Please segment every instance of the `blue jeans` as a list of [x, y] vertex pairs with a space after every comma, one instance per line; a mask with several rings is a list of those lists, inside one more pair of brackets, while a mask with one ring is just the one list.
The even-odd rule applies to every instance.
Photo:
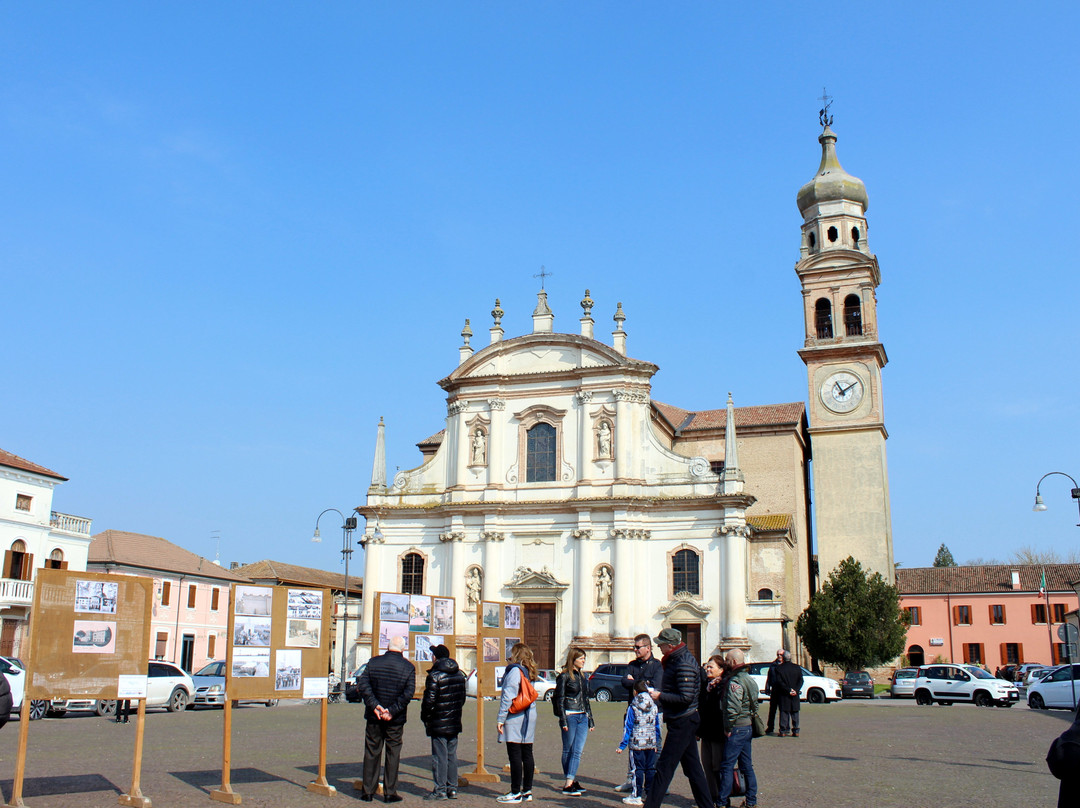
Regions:
[[566, 714], [565, 719], [569, 729], [562, 732], [562, 769], [566, 780], [575, 780], [586, 741], [589, 727], [588, 715], [584, 713]]
[[656, 762], [658, 755], [657, 749], [642, 749], [640, 750], [631, 750], [630, 754], [634, 765], [634, 785], [632, 795], [638, 797], [642, 797], [651, 789], [655, 773]]
[[733, 771], [737, 762], [746, 784], [745, 806], [754, 806], [757, 802], [757, 782], [752, 763], [751, 752], [752, 726], [735, 726], [726, 741], [723, 758], [719, 774], [719, 805], [729, 807], [733, 781]]

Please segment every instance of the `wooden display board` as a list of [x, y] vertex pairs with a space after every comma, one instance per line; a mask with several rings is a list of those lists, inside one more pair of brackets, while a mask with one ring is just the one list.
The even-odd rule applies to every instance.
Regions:
[[[150, 645], [153, 581], [148, 577], [41, 568], [37, 569], [29, 630], [29, 654], [26, 659], [26, 686], [19, 729], [19, 741], [10, 806], [23, 806], [22, 793], [29, 726], [29, 706], [32, 699], [69, 698], [117, 699], [121, 675], [141, 681], [141, 692], [145, 694]], [[141, 794], [140, 781], [145, 714], [145, 697], [138, 700], [132, 784], [128, 792], [118, 796], [119, 804], [149, 808], [152, 802]]]
[[232, 700], [292, 699], [307, 698], [305, 691], [316, 684], [322, 698], [320, 727], [318, 776], [307, 789], [328, 796], [337, 792], [326, 780], [326, 735], [328, 671], [332, 599], [330, 589], [286, 585], [274, 586], [232, 583], [228, 624], [222, 786], [209, 792], [212, 799], [238, 805], [242, 797], [230, 787]]
[[456, 658], [456, 600], [451, 597], [382, 592], [377, 592], [374, 601], [372, 640], [372, 657], [386, 652], [391, 636], [400, 635], [407, 638], [406, 656], [416, 667], [416, 689], [413, 697], [422, 697], [427, 674], [433, 663], [429, 648], [442, 643], [449, 649], [451, 658]]

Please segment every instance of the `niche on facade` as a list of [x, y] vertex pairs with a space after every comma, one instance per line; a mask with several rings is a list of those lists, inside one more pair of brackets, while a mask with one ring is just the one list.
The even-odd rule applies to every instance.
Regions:
[[613, 569], [610, 564], [602, 563], [595, 568], [593, 573], [594, 595], [594, 611], [598, 613], [610, 613], [613, 608], [613, 592], [614, 576]]
[[615, 409], [605, 405], [592, 411], [590, 415], [593, 453], [593, 461], [600, 463], [613, 461], [615, 453]]
[[482, 599], [483, 583], [483, 569], [478, 565], [471, 565], [466, 569], [465, 576], [466, 608], [471, 616], [475, 617], [475, 612]]
[[468, 467], [476, 471], [480, 471], [488, 466], [489, 459], [490, 419], [481, 414], [477, 414], [466, 423], [468, 438], [466, 442], [467, 449]]

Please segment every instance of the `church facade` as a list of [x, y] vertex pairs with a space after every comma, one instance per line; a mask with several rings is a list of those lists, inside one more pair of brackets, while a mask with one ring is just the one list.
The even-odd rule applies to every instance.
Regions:
[[[542, 667], [556, 667], [571, 644], [588, 650], [591, 664], [628, 659], [634, 634], [679, 627], [697, 657], [738, 646], [757, 659], [770, 659], [778, 646], [800, 651], [792, 626], [822, 575], [849, 553], [891, 577], [892, 569], [879, 371], [886, 358], [877, 338], [874, 293], [880, 275], [865, 242], [865, 188], [835, 162], [835, 137], [826, 126], [820, 171], [798, 195], [804, 218], [801, 260], [796, 268], [807, 301], [807, 337], [801, 354], [808, 367], [810, 407], [800, 402], [736, 408], [730, 393], [725, 408], [693, 412], [652, 399], [651, 380], [659, 367], [627, 355], [626, 316], [618, 304], [610, 343], [597, 339], [588, 290], [575, 334], [556, 331], [545, 291], [539, 292], [531, 333], [506, 339], [497, 300], [488, 344], [476, 351], [467, 320], [457, 368], [439, 382], [448, 401], [445, 429], [419, 443], [422, 463], [387, 480], [384, 429], [380, 421], [372, 483], [365, 504], [355, 509], [367, 519], [361, 658], [369, 654], [374, 594], [383, 590], [457, 598], [456, 637], [462, 664], [475, 662], [475, 607], [479, 600], [512, 600], [524, 603], [524, 635]], [[811, 474], [817, 493], [816, 520], [827, 532], [812, 536]], [[832, 312], [843, 312], [845, 328], [832, 329]], [[818, 469], [818, 441], [826, 461]], [[859, 317], [850, 315], [857, 296]]]

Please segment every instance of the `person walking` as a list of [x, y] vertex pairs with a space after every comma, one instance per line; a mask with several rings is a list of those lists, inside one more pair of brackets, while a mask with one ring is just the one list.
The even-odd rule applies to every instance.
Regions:
[[[633, 644], [635, 658], [628, 664], [626, 674], [620, 682], [630, 695], [628, 701], [632, 701], [636, 683], [641, 680], [645, 681], [649, 689], [659, 690], [662, 684], [663, 668], [659, 660], [655, 658], [652, 652], [652, 639], [649, 634], [642, 633], [634, 637]], [[627, 763], [628, 769], [625, 782], [615, 788], [615, 792], [630, 792], [635, 788], [634, 755], [629, 755]]]
[[719, 794], [718, 774], [723, 757], [724, 746], [726, 738], [723, 726], [723, 699], [726, 683], [723, 678], [728, 669], [727, 663], [720, 654], [710, 656], [704, 667], [706, 677], [699, 698], [699, 712], [701, 720], [697, 734], [700, 740], [700, 757], [713, 804], [717, 802]]
[[586, 660], [586, 654], [581, 648], [571, 647], [568, 652], [564, 667], [557, 677], [553, 698], [553, 708], [562, 730], [562, 769], [565, 782], [560, 794], [567, 796], [581, 796], [585, 791], [576, 778], [588, 732], [593, 731], [595, 726], [591, 710], [587, 683], [582, 673]]
[[776, 653], [776, 657], [773, 663], [769, 667], [764, 687], [764, 693], [770, 696], [768, 715], [766, 725], [766, 734], [770, 735], [774, 733], [776, 724], [776, 717], [778, 709], [778, 700], [772, 695], [773, 677], [775, 669], [783, 662], [784, 649], [778, 649]]
[[530, 686], [537, 676], [537, 669], [531, 649], [525, 643], [517, 643], [511, 648], [510, 663], [504, 675], [497, 721], [498, 741], [506, 744], [511, 772], [511, 785], [509, 793], [497, 797], [497, 802], [514, 804], [532, 800], [532, 785], [535, 767], [533, 749], [537, 719], [537, 712], [535, 700], [523, 709], [511, 712], [515, 699], [526, 685]]
[[630, 748], [630, 756], [634, 759], [632, 791], [622, 800], [626, 805], [642, 806], [644, 795], [652, 788], [658, 751], [661, 743], [660, 712], [650, 695], [648, 685], [644, 679], [638, 679], [634, 686], [634, 695], [625, 716], [623, 738], [616, 751], [620, 755], [625, 749]]
[[424, 799], [428, 800], [457, 799], [458, 771], [456, 753], [458, 738], [462, 730], [462, 712], [466, 699], [466, 679], [455, 660], [451, 659], [449, 650], [445, 645], [440, 644], [432, 647], [433, 664], [427, 675], [421, 706], [421, 718], [431, 742], [433, 789]]
[[752, 761], [752, 714], [758, 710], [758, 687], [749, 674], [742, 650], [735, 648], [728, 651], [725, 657], [731, 672], [725, 677], [723, 725], [725, 736], [724, 751], [719, 774], [719, 795], [716, 804], [722, 808], [729, 808], [733, 785], [733, 772], [737, 763], [746, 789], [744, 808], [753, 808], [757, 803], [757, 783]]
[[698, 806], [711, 806], [711, 798], [699, 755], [696, 734], [700, 721], [698, 706], [702, 674], [697, 661], [683, 642], [681, 632], [670, 627], [662, 630], [655, 639], [663, 656], [661, 661], [664, 669], [661, 689], [650, 691], [650, 695], [662, 710], [667, 732], [657, 763], [652, 787], [648, 790], [644, 804], [646, 808], [659, 808], [666, 794], [676, 768], [679, 764], [689, 781], [694, 798]]
[[379, 771], [385, 747], [384, 777], [383, 781], [384, 801], [388, 803], [399, 802], [403, 798], [397, 793], [398, 773], [404, 728], [407, 718], [407, 709], [415, 690], [415, 668], [404, 656], [406, 637], [396, 636], [391, 638], [386, 652], [371, 659], [360, 678], [359, 690], [365, 704], [366, 729], [363, 768], [363, 784], [360, 799], [366, 802], [372, 801], [379, 785]]
[[791, 661], [790, 651], [783, 651], [783, 661], [775, 670], [773, 678], [773, 693], [770, 698], [779, 701], [780, 717], [780, 738], [789, 735], [798, 738], [800, 730], [800, 698], [803, 681], [802, 668]]

